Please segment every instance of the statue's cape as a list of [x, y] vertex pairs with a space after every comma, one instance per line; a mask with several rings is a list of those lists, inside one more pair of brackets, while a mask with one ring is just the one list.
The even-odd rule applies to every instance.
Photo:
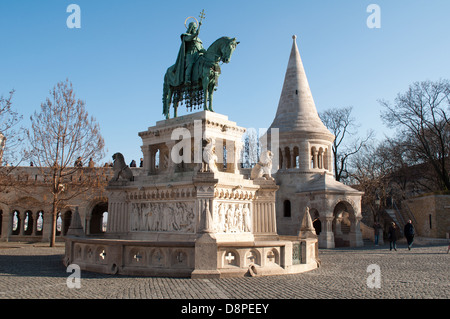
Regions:
[[173, 81], [171, 85], [174, 86], [178, 86], [183, 84], [184, 83], [185, 73], [185, 41], [185, 37], [189, 34], [183, 33], [181, 36], [182, 43], [181, 43], [176, 62], [173, 67], [173, 71], [172, 71], [174, 76]]

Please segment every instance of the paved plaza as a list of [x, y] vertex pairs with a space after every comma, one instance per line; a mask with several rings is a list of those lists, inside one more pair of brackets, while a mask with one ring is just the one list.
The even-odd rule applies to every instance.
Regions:
[[[397, 251], [389, 251], [388, 245], [376, 247], [369, 245], [359, 248], [319, 249], [319, 256], [322, 262], [321, 267], [307, 273], [281, 276], [210, 279], [131, 277], [115, 276], [85, 272], [81, 271], [80, 288], [68, 288], [67, 279], [69, 275], [62, 263], [64, 248], [61, 243], [54, 248], [48, 248], [46, 244], [0, 243], [0, 299], [42, 298], [49, 299], [73, 298], [94, 299], [114, 298], [139, 299], [143, 298], [170, 299], [294, 299], [302, 298], [319, 299], [337, 298], [376, 299], [420, 298], [445, 299], [450, 298], [450, 256], [445, 245], [417, 245], [410, 251], [401, 242]], [[376, 276], [379, 272], [379, 280], [377, 287]]]

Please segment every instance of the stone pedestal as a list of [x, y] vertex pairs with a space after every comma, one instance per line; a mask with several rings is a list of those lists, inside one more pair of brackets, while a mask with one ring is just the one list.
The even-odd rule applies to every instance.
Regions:
[[217, 255], [218, 247], [217, 240], [213, 233], [204, 233], [196, 240], [195, 247], [195, 268], [190, 277], [194, 279], [205, 278], [219, 278], [220, 274], [218, 260]]
[[140, 173], [129, 180], [122, 179], [111, 181], [108, 187], [108, 229], [103, 239], [77, 238], [72, 234], [67, 239], [66, 260], [75, 262], [85, 269], [108, 273], [175, 276], [190, 276], [194, 278], [214, 278], [227, 276], [268, 275], [300, 272], [311, 269], [311, 265], [292, 265], [292, 242], [278, 240], [276, 221], [275, 197], [278, 187], [273, 179], [264, 177], [253, 180], [247, 179], [239, 171], [239, 157], [244, 129], [238, 126], [224, 115], [204, 111], [177, 118], [161, 121], [139, 134], [143, 140], [144, 167]]

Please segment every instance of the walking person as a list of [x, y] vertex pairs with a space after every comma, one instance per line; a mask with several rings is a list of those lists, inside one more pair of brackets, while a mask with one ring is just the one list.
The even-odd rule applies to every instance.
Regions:
[[415, 230], [414, 225], [413, 227], [412, 222], [413, 221], [409, 220], [408, 221], [404, 228], [404, 234], [407, 240], [408, 248], [408, 250], [410, 250], [414, 240]]
[[388, 231], [388, 235], [390, 243], [390, 252], [393, 248], [396, 252], [397, 251], [396, 246], [397, 236], [398, 228], [394, 221], [392, 222], [390, 226]]
[[373, 226], [374, 230], [374, 242], [375, 246], [378, 246], [379, 240], [379, 236], [381, 228], [381, 225], [377, 222], [375, 222]]

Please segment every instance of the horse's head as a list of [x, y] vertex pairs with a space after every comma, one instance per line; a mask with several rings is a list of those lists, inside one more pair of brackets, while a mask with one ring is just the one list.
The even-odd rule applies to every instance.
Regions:
[[225, 63], [229, 63], [230, 60], [233, 53], [237, 46], [240, 42], [235, 40], [237, 39], [235, 38], [229, 38], [225, 37], [226, 39], [223, 46], [222, 47], [222, 51], [221, 60]]

